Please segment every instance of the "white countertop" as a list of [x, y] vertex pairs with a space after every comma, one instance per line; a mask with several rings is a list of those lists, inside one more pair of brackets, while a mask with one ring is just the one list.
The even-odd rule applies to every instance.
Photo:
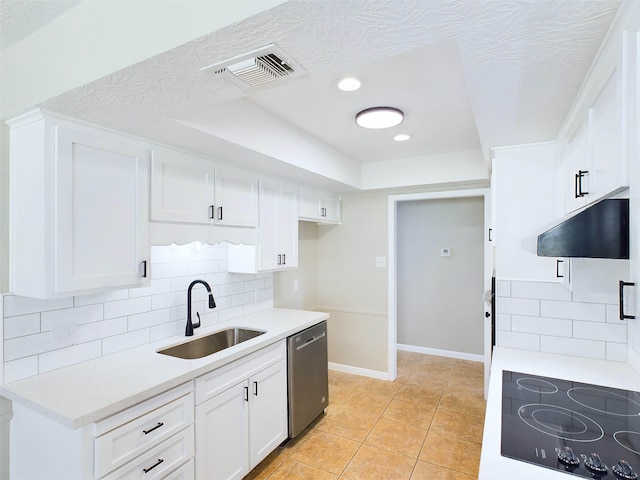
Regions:
[[493, 356], [485, 422], [479, 476], [479, 480], [502, 480], [509, 478], [524, 480], [566, 480], [577, 477], [561, 472], [504, 457], [500, 455], [501, 437], [502, 386], [502, 371], [507, 370], [629, 390], [640, 391], [640, 374], [628, 364], [589, 359], [496, 347]]
[[[26, 406], [73, 429], [81, 427], [102, 419], [231, 362], [329, 318], [328, 313], [274, 308], [254, 313], [209, 327], [195, 329], [193, 337], [178, 336], [32, 377], [0, 386], [0, 395]], [[187, 360], [159, 354], [156, 350], [230, 327], [241, 327], [266, 330], [266, 333], [240, 344], [200, 359]]]

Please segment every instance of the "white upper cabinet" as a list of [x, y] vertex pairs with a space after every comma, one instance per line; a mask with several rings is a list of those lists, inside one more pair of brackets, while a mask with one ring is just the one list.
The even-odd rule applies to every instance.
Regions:
[[152, 162], [151, 177], [151, 220], [156, 221], [187, 223], [207, 225], [212, 223], [214, 206], [215, 164], [209, 160], [177, 151], [158, 147], [154, 149]]
[[565, 179], [565, 206], [568, 213], [623, 189], [629, 186], [628, 138], [629, 126], [628, 120], [630, 104], [629, 87], [630, 65], [628, 31], [621, 31], [611, 42], [606, 44], [577, 103], [586, 107], [571, 116], [567, 126], [575, 125], [571, 132], [562, 151], [560, 163], [564, 168], [561, 174]]
[[559, 258], [537, 256], [537, 236], [547, 226], [557, 218], [555, 182], [550, 181], [554, 176], [556, 162], [555, 155], [556, 146], [552, 142], [494, 149], [491, 190], [495, 200], [493, 210], [496, 245], [495, 258], [496, 277], [500, 279], [546, 281], [566, 284], [569, 279], [569, 262]]
[[247, 227], [256, 227], [258, 223], [258, 199], [259, 177], [255, 174], [227, 167], [217, 166], [215, 174], [215, 209], [214, 216], [216, 225], [225, 225]]
[[151, 187], [151, 221], [172, 222], [205, 225], [219, 225], [251, 227], [257, 226], [258, 208], [258, 176], [239, 169], [222, 166], [209, 159], [186, 153], [165, 148], [159, 147], [154, 150], [152, 164]]
[[33, 112], [9, 122], [11, 129], [11, 193], [11, 265], [10, 280], [12, 293], [31, 297], [44, 298], [118, 288], [141, 286], [149, 283], [148, 200], [149, 164], [150, 152], [133, 141], [99, 130], [67, 123], [63, 120]]
[[341, 202], [339, 197], [316, 189], [305, 187], [301, 187], [299, 193], [299, 219], [307, 221], [313, 221], [321, 223], [340, 223], [341, 219]]
[[294, 269], [298, 267], [298, 187], [293, 185], [269, 179], [261, 179], [259, 189], [259, 225], [257, 231], [257, 245], [229, 245], [229, 271], [240, 273], [254, 273], [287, 269]]

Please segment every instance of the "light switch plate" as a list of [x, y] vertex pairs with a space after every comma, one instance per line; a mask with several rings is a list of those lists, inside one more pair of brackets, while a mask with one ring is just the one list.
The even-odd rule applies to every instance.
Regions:
[[446, 247], [441, 249], [441, 255], [439, 256], [445, 257], [449, 257], [451, 253], [450, 248]]

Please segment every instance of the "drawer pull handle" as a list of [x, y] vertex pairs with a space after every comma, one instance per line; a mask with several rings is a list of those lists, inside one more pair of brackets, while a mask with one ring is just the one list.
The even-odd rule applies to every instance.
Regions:
[[147, 473], [158, 466], [164, 462], [164, 459], [158, 459], [158, 460], [155, 464], [148, 468], [143, 468], [143, 472], [146, 474]]
[[158, 424], [150, 429], [148, 430], [143, 430], [143, 433], [146, 435], [163, 426], [164, 424], [165, 423], [158, 422]]

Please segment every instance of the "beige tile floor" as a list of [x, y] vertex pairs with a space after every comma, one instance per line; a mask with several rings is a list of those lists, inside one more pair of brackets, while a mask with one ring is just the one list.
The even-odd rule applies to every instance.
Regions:
[[485, 406], [483, 395], [483, 365], [479, 363], [407, 352], [398, 352], [398, 378], [394, 383], [333, 371], [329, 374], [330, 405], [325, 413], [297, 438], [282, 445], [251, 472], [245, 479], [364, 480], [469, 480], [477, 478], [480, 456]]

